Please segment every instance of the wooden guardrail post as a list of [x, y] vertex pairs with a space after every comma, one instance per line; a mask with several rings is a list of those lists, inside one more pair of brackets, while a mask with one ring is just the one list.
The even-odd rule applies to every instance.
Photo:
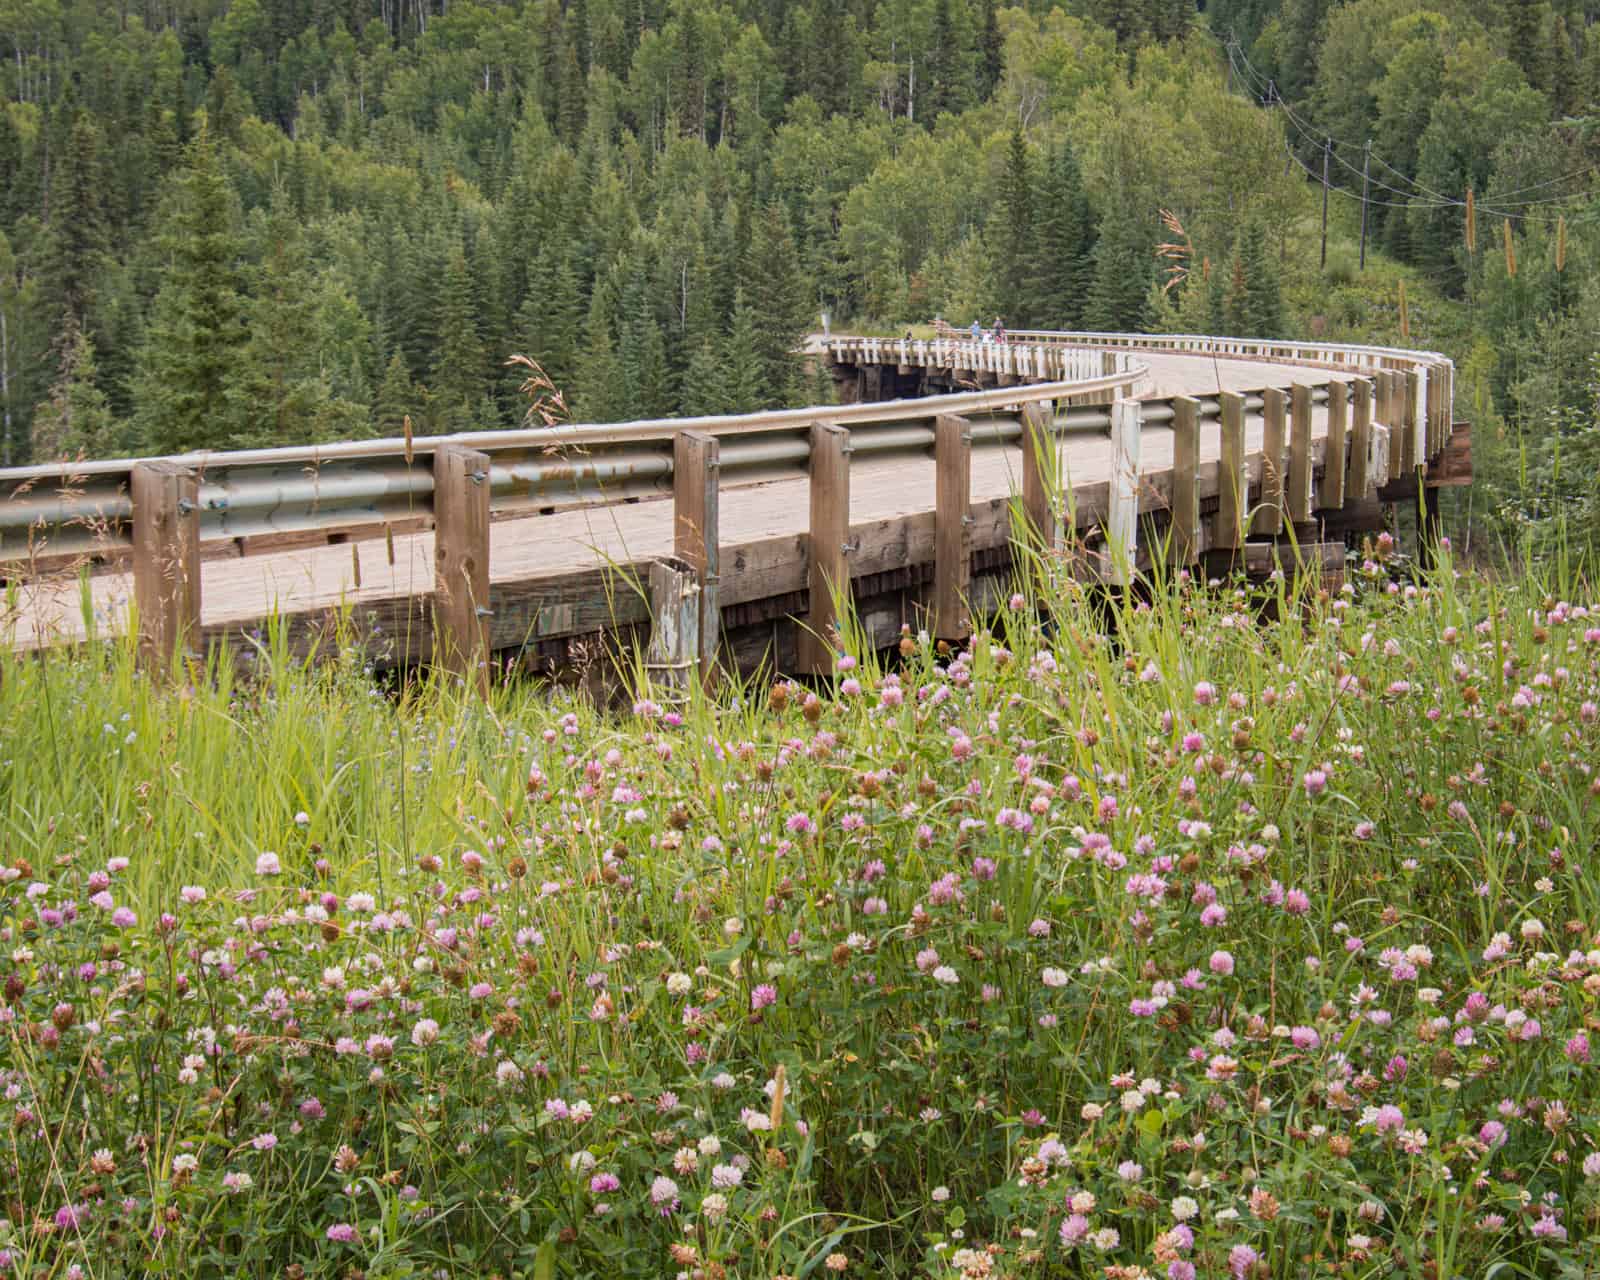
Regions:
[[1057, 452], [1053, 424], [1053, 406], [1032, 402], [1023, 408], [1022, 513], [1026, 527], [1023, 538], [1036, 540], [1039, 548], [1045, 552], [1053, 551], [1059, 534], [1052, 491], [1055, 478]]
[[1345, 459], [1348, 416], [1348, 388], [1343, 381], [1334, 380], [1328, 384], [1327, 429], [1324, 454], [1324, 467], [1317, 505], [1324, 510], [1336, 510], [1344, 506], [1346, 467]]
[[1125, 587], [1133, 579], [1136, 567], [1142, 432], [1141, 402], [1133, 399], [1117, 399], [1111, 408], [1111, 439], [1112, 461], [1108, 498], [1107, 545], [1111, 580]]
[[835, 599], [848, 602], [850, 595], [849, 542], [850, 432], [838, 424], [818, 423], [811, 426], [809, 474], [810, 520], [808, 550], [809, 611], [806, 627], [801, 630], [797, 647], [800, 669], [815, 674], [826, 674], [834, 671], [837, 616]]
[[1384, 483], [1396, 480], [1403, 474], [1402, 457], [1403, 444], [1402, 440], [1403, 414], [1401, 403], [1400, 374], [1386, 370], [1380, 375], [1382, 390], [1380, 405], [1382, 411], [1380, 420], [1388, 431], [1388, 454], [1389, 462]]
[[1221, 549], [1236, 550], [1244, 544], [1246, 514], [1248, 501], [1248, 474], [1246, 468], [1244, 424], [1245, 398], [1238, 393], [1220, 392], [1219, 397], [1221, 412], [1221, 444], [1218, 487], [1219, 503], [1213, 538], [1214, 545]]
[[1258, 535], [1278, 535], [1283, 529], [1286, 488], [1284, 458], [1287, 439], [1288, 394], [1279, 388], [1269, 388], [1262, 391], [1263, 441], [1263, 457], [1260, 499], [1252, 519], [1252, 532]]
[[1346, 477], [1346, 494], [1356, 500], [1365, 500], [1372, 486], [1370, 467], [1372, 436], [1371, 430], [1373, 385], [1368, 379], [1356, 378], [1349, 383], [1351, 398], [1351, 441], [1349, 462]]
[[1404, 433], [1402, 448], [1402, 462], [1403, 474], [1409, 476], [1425, 463], [1425, 447], [1421, 439], [1423, 424], [1419, 419], [1418, 403], [1421, 389], [1421, 379], [1414, 367], [1403, 374], [1403, 392], [1402, 429]]
[[646, 668], [659, 686], [678, 699], [684, 697], [691, 687], [693, 670], [701, 653], [700, 616], [701, 591], [696, 570], [676, 558], [671, 561], [655, 561], [649, 567], [648, 585], [652, 626], [646, 657]]
[[453, 673], [469, 677], [481, 692], [487, 693], [490, 644], [490, 459], [486, 453], [456, 445], [441, 445], [434, 454], [435, 586], [433, 643], [435, 662]]
[[1291, 390], [1290, 457], [1286, 514], [1296, 525], [1310, 521], [1312, 510], [1312, 476], [1311, 455], [1313, 392], [1308, 384], [1295, 382]]
[[717, 438], [706, 433], [682, 431], [674, 436], [674, 476], [675, 556], [695, 574], [700, 590], [698, 609], [698, 664], [702, 680], [709, 680], [715, 668], [721, 628], [720, 597], [719, 507], [720, 447]]
[[972, 632], [966, 602], [970, 588], [971, 552], [971, 424], [966, 418], [954, 415], [939, 415], [934, 423], [936, 474], [935, 545], [934, 585], [931, 633], [935, 640], [963, 640]]
[[153, 671], [167, 671], [199, 638], [201, 591], [199, 546], [198, 477], [193, 469], [178, 463], [155, 461], [134, 463], [129, 483], [132, 508], [133, 584], [141, 664]]
[[1199, 554], [1199, 495], [1198, 468], [1200, 448], [1200, 403], [1192, 397], [1173, 398], [1174, 461], [1171, 506], [1171, 558], [1174, 565], [1185, 566], [1196, 562]]

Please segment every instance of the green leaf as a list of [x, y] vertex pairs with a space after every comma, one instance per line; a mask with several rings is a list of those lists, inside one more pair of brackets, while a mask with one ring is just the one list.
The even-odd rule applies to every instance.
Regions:
[[554, 1280], [556, 1256], [555, 1243], [547, 1239], [540, 1246], [535, 1256], [532, 1275], [534, 1280]]

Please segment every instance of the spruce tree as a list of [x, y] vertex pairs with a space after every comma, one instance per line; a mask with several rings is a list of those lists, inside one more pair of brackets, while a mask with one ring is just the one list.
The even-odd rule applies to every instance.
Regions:
[[980, 96], [985, 102], [994, 94], [1004, 69], [1003, 52], [1003, 42], [997, 19], [997, 0], [983, 0], [983, 13], [979, 44]]
[[725, 342], [721, 389], [726, 401], [720, 413], [746, 413], [769, 407], [768, 390], [761, 368], [761, 336], [758, 313], [746, 302], [742, 292], [737, 292], [732, 317]]
[[1093, 254], [1093, 274], [1086, 304], [1085, 323], [1089, 329], [1114, 332], [1146, 332], [1149, 326], [1149, 287], [1154, 275], [1153, 243], [1148, 232], [1142, 231], [1134, 218], [1108, 218], [1109, 226], [1103, 224]]
[[695, 347], [691, 355], [681, 384], [680, 409], [683, 414], [694, 417], [723, 414], [730, 411], [730, 397], [726, 387], [727, 355], [724, 344], [712, 338], [707, 338]]
[[149, 453], [173, 453], [221, 444], [221, 428], [229, 416], [228, 393], [246, 337], [240, 243], [236, 230], [233, 193], [208, 133], [203, 129], [186, 150], [186, 166], [177, 179], [175, 198], [163, 244], [168, 264], [141, 349], [134, 386], [136, 423], [141, 449]]
[[75, 328], [64, 337], [58, 378], [51, 388], [48, 400], [36, 408], [32, 433], [32, 451], [35, 462], [64, 459], [116, 457], [122, 452], [120, 434], [106, 397], [96, 384], [97, 375], [93, 344], [87, 334]]
[[89, 115], [81, 111], [71, 123], [65, 150], [53, 173], [45, 275], [51, 302], [60, 315], [63, 334], [95, 333], [97, 294], [110, 262], [109, 237], [102, 196], [104, 176], [100, 153], [103, 142], [100, 130]]
[[1035, 320], [1033, 303], [1037, 285], [1037, 267], [1035, 261], [1034, 196], [1032, 170], [1027, 145], [1019, 128], [1010, 137], [1006, 164], [1001, 180], [999, 210], [1001, 220], [998, 233], [995, 237], [1002, 309], [1009, 322], [1018, 327], [1026, 326]]
[[742, 287], [751, 312], [755, 335], [756, 372], [761, 390], [757, 408], [775, 408], [791, 404], [796, 395], [800, 370], [798, 351], [811, 320], [811, 304], [800, 273], [797, 251], [781, 204], [770, 201], [754, 219], [742, 274]]
[[1243, 272], [1245, 293], [1242, 320], [1245, 330], [1240, 336], [1269, 338], [1283, 335], [1283, 312], [1278, 271], [1269, 249], [1265, 228], [1260, 222], [1253, 220], [1247, 223], [1240, 237], [1239, 256]]
[[403, 354], [397, 350], [391, 356], [374, 400], [372, 417], [377, 434], [383, 437], [397, 437], [403, 435], [405, 418], [411, 416], [414, 422], [420, 417], [417, 393]]
[[472, 280], [463, 248], [458, 241], [448, 253], [444, 274], [438, 286], [437, 305], [439, 343], [428, 381], [434, 400], [434, 430], [452, 432], [493, 425], [478, 418], [479, 401], [486, 391], [484, 349], [479, 335], [477, 307]]
[[1037, 238], [1036, 265], [1031, 277], [1031, 322], [1046, 328], [1073, 329], [1081, 327], [1089, 285], [1092, 278], [1096, 225], [1076, 155], [1069, 143], [1054, 150], [1041, 178], [1035, 223]]
[[587, 423], [604, 423], [624, 420], [626, 416], [626, 401], [621, 363], [618, 358], [612, 330], [612, 317], [606, 287], [597, 286], [592, 296], [585, 332], [585, 340], [576, 371], [573, 408], [576, 421]]

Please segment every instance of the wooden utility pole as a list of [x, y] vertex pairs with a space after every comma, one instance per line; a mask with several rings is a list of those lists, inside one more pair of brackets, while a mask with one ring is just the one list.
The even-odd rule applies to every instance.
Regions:
[[1368, 139], [1364, 149], [1361, 231], [1360, 267], [1364, 272], [1365, 266], [1368, 228], [1368, 202], [1369, 196], [1371, 143]]
[[1321, 268], [1326, 269], [1329, 201], [1329, 167], [1331, 156], [1332, 141], [1330, 137], [1325, 140], [1322, 177], [1323, 194], [1322, 201], [1321, 236]]

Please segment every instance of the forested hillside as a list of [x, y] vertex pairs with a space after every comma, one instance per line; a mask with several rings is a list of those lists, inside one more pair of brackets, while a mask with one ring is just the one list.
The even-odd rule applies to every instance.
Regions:
[[[419, 431], [514, 425], [526, 407], [507, 354], [537, 358], [580, 417], [595, 420], [776, 405], [814, 396], [788, 352], [824, 310], [838, 323], [883, 326], [1001, 314], [1009, 324], [1365, 336], [1439, 346], [1464, 360], [1479, 419], [1560, 425], [1579, 449], [1593, 427], [1591, 363], [1600, 313], [1593, 263], [1600, 41], [1595, 0], [1283, 0], [1098, 0], [1006, 7], [989, 0], [531, 0], [512, 3], [286, 0], [99, 5], [77, 0], [0, 2], [0, 461], [294, 442], [394, 432], [408, 413]], [[1591, 486], [1596, 467], [1558, 470], [1534, 448], [1526, 519]], [[1325, 160], [1332, 190], [1332, 245], [1324, 268], [1318, 222]], [[1465, 240], [1467, 191], [1474, 192], [1476, 244]], [[1362, 213], [1369, 215], [1366, 269], [1359, 264]]]

